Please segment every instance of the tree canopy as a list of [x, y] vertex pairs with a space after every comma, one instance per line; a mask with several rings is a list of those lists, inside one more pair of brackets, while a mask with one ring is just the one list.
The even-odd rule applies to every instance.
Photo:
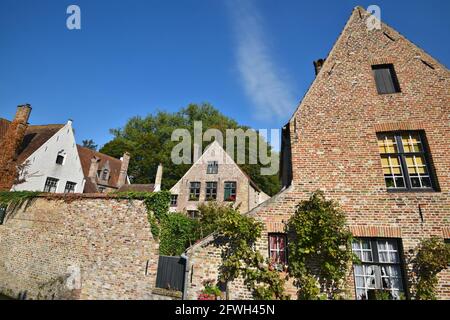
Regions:
[[[188, 129], [193, 138], [194, 126], [194, 121], [202, 121], [203, 131], [211, 128], [220, 130], [225, 138], [226, 129], [241, 129], [246, 130], [250, 127], [240, 125], [234, 120], [224, 115], [209, 104], [191, 104], [177, 112], [171, 113], [159, 111], [155, 115], [151, 114], [145, 117], [136, 116], [128, 120], [124, 127], [110, 130], [115, 137], [103, 146], [100, 151], [113, 157], [120, 158], [126, 150], [131, 153], [131, 158], [128, 173], [133, 183], [153, 183], [155, 177], [158, 164], [162, 163], [164, 167], [162, 186], [165, 190], [171, 188], [185, 173], [191, 165], [185, 164], [176, 165], [171, 160], [171, 152], [173, 147], [180, 142], [171, 140], [172, 131], [176, 129]], [[277, 175], [260, 175], [260, 169], [264, 165], [259, 164], [242, 164], [241, 167], [258, 185], [267, 194], [272, 195], [279, 191], [280, 183]], [[211, 142], [203, 142], [203, 151], [206, 146]], [[245, 149], [248, 156], [248, 142]]]
[[89, 140], [83, 140], [82, 142], [82, 146], [93, 150], [96, 151], [98, 146], [92, 139], [87, 139]]

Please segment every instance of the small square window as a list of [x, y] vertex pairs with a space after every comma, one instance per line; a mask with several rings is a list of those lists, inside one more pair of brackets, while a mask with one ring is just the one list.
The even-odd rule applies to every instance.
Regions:
[[56, 164], [63, 165], [64, 161], [64, 156], [60, 154], [58, 156], [57, 154], [56, 163]]
[[199, 218], [199, 211], [197, 210], [188, 210], [187, 212], [189, 217], [193, 219], [195, 219]]
[[400, 92], [400, 88], [396, 74], [394, 68], [393, 64], [386, 64], [382, 65], [375, 65], [371, 67], [373, 71], [376, 84], [377, 90], [379, 94], [387, 94], [396, 93]]
[[207, 170], [207, 174], [217, 174], [218, 172], [218, 162], [216, 161], [208, 161]]

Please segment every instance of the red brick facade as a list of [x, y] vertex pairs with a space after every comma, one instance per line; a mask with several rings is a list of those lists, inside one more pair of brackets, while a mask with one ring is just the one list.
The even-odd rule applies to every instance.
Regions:
[[[268, 233], [283, 231], [285, 223], [292, 214], [298, 202], [309, 197], [312, 192], [319, 189], [324, 191], [327, 198], [336, 200], [346, 213], [350, 229], [356, 237], [397, 238], [403, 249], [403, 258], [407, 261], [407, 253], [416, 247], [420, 240], [434, 236], [449, 238], [450, 218], [450, 117], [450, 90], [448, 69], [393, 29], [383, 24], [382, 29], [369, 31], [366, 26], [367, 13], [361, 8], [355, 8], [349, 20], [323, 65], [315, 80], [287, 126], [289, 141], [282, 144], [290, 149], [282, 151], [291, 155], [289, 163], [283, 158], [284, 170], [292, 170], [291, 174], [282, 173], [283, 177], [292, 177], [292, 181], [287, 181], [288, 188], [277, 196], [250, 212], [265, 223], [266, 229], [258, 247], [268, 256]], [[431, 160], [430, 166], [435, 175], [434, 190], [426, 191], [388, 191], [384, 178], [377, 138], [378, 132], [420, 130], [425, 134]], [[378, 94], [372, 68], [373, 64], [393, 64], [400, 86], [401, 92], [389, 94]], [[212, 253], [216, 250], [203, 244], [189, 250], [193, 267], [192, 284], [197, 284], [196, 290], [189, 288], [190, 297], [194, 298], [202, 279], [206, 278], [205, 273], [211, 266], [205, 263], [205, 249]], [[438, 295], [440, 299], [450, 299], [450, 270], [446, 269], [439, 276]], [[413, 276], [410, 271], [410, 265], [405, 265], [406, 297], [412, 296], [410, 283]], [[232, 298], [248, 298], [248, 293], [232, 290]], [[353, 275], [349, 275], [350, 296], [355, 296]], [[196, 258], [202, 256], [202, 264], [195, 264]], [[295, 288], [290, 287], [287, 291], [295, 293]]]

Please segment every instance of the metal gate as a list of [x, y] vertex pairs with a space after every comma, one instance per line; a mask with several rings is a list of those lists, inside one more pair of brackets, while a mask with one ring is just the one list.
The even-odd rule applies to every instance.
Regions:
[[156, 287], [166, 289], [170, 289], [179, 291], [183, 291], [184, 284], [185, 268], [185, 260], [179, 256], [159, 256], [159, 260], [158, 265], [156, 281]]

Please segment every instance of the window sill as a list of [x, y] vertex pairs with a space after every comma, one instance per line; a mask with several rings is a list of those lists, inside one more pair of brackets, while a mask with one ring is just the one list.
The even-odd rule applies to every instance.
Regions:
[[441, 192], [433, 189], [387, 189], [387, 192], [390, 193], [408, 193], [406, 194], [413, 193], [437, 193]]

